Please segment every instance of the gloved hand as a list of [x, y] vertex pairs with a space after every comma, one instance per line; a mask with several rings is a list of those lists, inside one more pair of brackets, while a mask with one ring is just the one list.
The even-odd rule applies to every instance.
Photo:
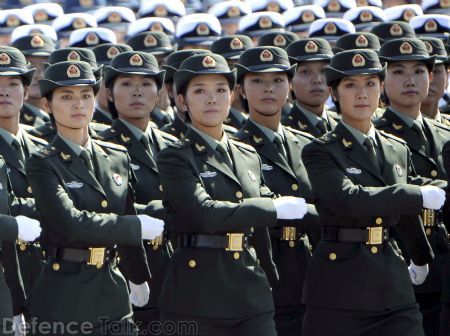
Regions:
[[420, 189], [422, 193], [423, 203], [423, 207], [429, 209], [438, 210], [442, 207], [444, 203], [446, 198], [444, 190], [435, 186], [432, 186], [429, 185], [425, 186], [421, 186]]
[[150, 294], [150, 290], [147, 282], [145, 282], [139, 285], [137, 285], [129, 281], [130, 293], [129, 297], [132, 304], [137, 307], [142, 307], [146, 305], [148, 303]]
[[408, 268], [409, 273], [411, 280], [414, 285], [419, 285], [424, 283], [428, 274], [429, 270], [429, 268], [428, 264], [426, 264], [422, 266], [418, 266], [416, 265], [411, 261], [410, 265]]
[[277, 213], [277, 219], [283, 219], [287, 220], [294, 219], [299, 219], [303, 218], [307, 211], [306, 201], [302, 198], [290, 196], [283, 196], [273, 200], [274, 205]]
[[164, 223], [162, 220], [148, 216], [149, 215], [137, 215], [141, 223], [142, 237], [143, 240], [150, 240], [154, 239], [162, 234], [164, 227]]
[[25, 320], [23, 314], [18, 315], [14, 316], [14, 328], [15, 336], [22, 336], [26, 335], [26, 327]]
[[15, 217], [17, 222], [18, 228], [18, 239], [29, 242], [32, 241], [36, 240], [40, 235], [42, 230], [41, 229], [39, 221], [36, 220], [25, 216], [20, 215], [16, 217]]

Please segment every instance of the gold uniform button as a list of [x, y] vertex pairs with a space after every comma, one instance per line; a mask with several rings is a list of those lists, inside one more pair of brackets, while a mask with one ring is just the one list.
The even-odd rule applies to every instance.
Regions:
[[28, 186], [27, 188], [27, 192], [31, 194], [32, 193], [32, 189], [31, 186]]
[[335, 253], [330, 253], [329, 255], [329, 259], [333, 261], [336, 260], [337, 256]]
[[428, 228], [426, 230], [426, 235], [430, 236], [431, 234], [431, 230], [432, 229]]
[[108, 202], [105, 200], [104, 199], [101, 203], [101, 207], [104, 208], [106, 208], [108, 206]]
[[295, 247], [295, 242], [293, 241], [289, 241], [288, 245], [290, 245], [288, 246], [292, 248]]
[[163, 189], [162, 185], [159, 185], [159, 189], [162, 193]]
[[243, 195], [241, 191], [237, 191], [235, 195], [236, 195], [236, 197], [240, 199], [241, 197], [242, 199]]
[[96, 266], [97, 269], [101, 269], [103, 265], [102, 263], [97, 263]]
[[431, 176], [434, 177], [435, 177], [439, 174], [438, 173], [436, 170], [432, 170], [431, 172]]
[[236, 261], [237, 260], [241, 257], [240, 256], [239, 252], [235, 252], [233, 255], [233, 257]]
[[194, 260], [189, 260], [188, 265], [190, 265], [188, 266], [192, 268], [196, 267], [196, 261]]
[[58, 271], [60, 268], [60, 267], [59, 263], [55, 263], [57, 262], [53, 263], [52, 267], [54, 271]]
[[383, 221], [382, 218], [378, 217], [377, 219], [376, 217], [375, 223], [378, 225], [382, 224]]
[[298, 185], [294, 183], [294, 185], [293, 183], [291, 187], [293, 191], [297, 191], [299, 188], [299, 186]]
[[371, 248], [371, 252], [374, 254], [376, 254], [378, 252], [378, 248], [376, 246], [372, 246]]
[[152, 251], [157, 251], [159, 247], [159, 245], [158, 244], [154, 244], [152, 248], [154, 250]]
[[22, 251], [25, 251], [26, 249], [26, 244], [22, 243], [19, 245], [19, 249]]

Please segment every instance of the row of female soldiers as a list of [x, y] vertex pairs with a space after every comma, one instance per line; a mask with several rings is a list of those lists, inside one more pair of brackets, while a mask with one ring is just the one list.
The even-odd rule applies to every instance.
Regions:
[[[422, 117], [420, 104], [428, 98], [430, 82], [448, 74], [448, 56], [429, 54], [422, 40], [403, 38], [386, 42], [378, 54], [370, 50], [356, 49], [333, 54], [327, 41], [310, 38], [293, 43], [286, 51], [276, 47], [254, 47], [242, 53], [238, 62], [231, 67], [223, 57], [206, 51], [182, 51], [184, 57], [168, 83], [178, 110], [184, 112], [189, 128], [180, 140], [153, 127], [148, 121], [166, 77], [153, 55], [142, 52], [122, 52], [103, 68], [101, 77], [87, 62], [65, 61], [49, 65], [39, 83], [44, 109], [49, 112], [57, 135], [46, 145], [19, 127], [19, 115], [32, 75], [21, 52], [11, 47], [0, 48], [0, 118], [5, 157], [14, 192], [17, 168], [29, 194], [21, 199], [30, 216], [40, 219], [43, 230], [40, 242], [46, 259], [27, 291], [27, 299], [13, 294], [15, 329], [25, 326], [29, 334], [48, 334], [48, 326], [87, 327], [76, 333], [136, 335], [140, 333], [191, 335], [425, 335], [450, 334], [450, 277], [445, 205], [446, 169], [450, 164], [450, 128]], [[110, 112], [116, 118], [110, 128], [97, 135], [90, 128], [96, 96], [102, 80], [106, 90]], [[223, 125], [236, 95], [249, 115], [243, 127], [231, 136]], [[303, 131], [281, 125], [282, 110], [292, 90], [296, 99], [292, 112], [284, 118], [286, 123], [296, 119], [295, 113], [303, 113], [308, 119], [295, 122]], [[337, 118], [323, 108], [329, 92], [341, 117]], [[382, 96], [389, 106], [380, 118], [372, 121]], [[21, 266], [23, 272], [36, 272], [36, 263]], [[24, 251], [34, 251], [38, 246], [21, 242]], [[7, 155], [15, 158], [17, 164], [9, 167]], [[316, 138], [304, 131], [310, 127], [317, 131]], [[16, 137], [22, 145], [19, 151], [13, 143]]]

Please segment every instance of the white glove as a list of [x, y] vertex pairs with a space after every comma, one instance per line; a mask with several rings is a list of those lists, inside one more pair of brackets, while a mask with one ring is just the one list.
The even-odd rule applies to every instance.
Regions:
[[23, 241], [30, 242], [35, 240], [39, 237], [41, 233], [41, 229], [39, 221], [29, 218], [25, 216], [20, 215], [16, 217], [15, 217], [17, 222], [18, 228], [18, 239]]
[[137, 285], [129, 281], [130, 293], [129, 297], [132, 304], [137, 307], [142, 307], [146, 305], [148, 303], [150, 294], [150, 290], [147, 282], [145, 282], [139, 285]]
[[408, 268], [409, 273], [411, 280], [414, 285], [418, 285], [423, 284], [426, 279], [427, 276], [429, 271], [429, 267], [428, 264], [426, 264], [422, 266], [418, 266], [416, 265], [411, 261], [410, 265]]
[[26, 325], [25, 320], [23, 314], [18, 315], [14, 316], [14, 326], [15, 336], [22, 336], [26, 335]]
[[307, 211], [306, 201], [302, 198], [290, 196], [283, 196], [273, 200], [274, 205], [277, 213], [277, 219], [283, 219], [287, 220], [294, 219], [299, 219], [303, 218]]
[[144, 240], [150, 240], [154, 239], [162, 234], [164, 227], [164, 223], [162, 220], [148, 216], [149, 215], [136, 215], [139, 219], [141, 224], [142, 238]]
[[422, 193], [423, 203], [423, 207], [429, 209], [438, 210], [442, 207], [444, 203], [446, 198], [444, 190], [435, 186], [431, 186], [427, 185], [428, 186], [421, 186], [420, 189]]

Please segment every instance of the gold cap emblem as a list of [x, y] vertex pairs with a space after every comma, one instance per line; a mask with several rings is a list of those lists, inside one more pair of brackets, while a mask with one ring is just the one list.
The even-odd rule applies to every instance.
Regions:
[[214, 68], [216, 65], [215, 59], [210, 56], [205, 56], [203, 59], [202, 63], [203, 67], [208, 68]]
[[357, 47], [362, 48], [368, 47], [369, 43], [368, 39], [363, 35], [359, 35], [356, 39], [355, 43]]
[[135, 66], [141, 66], [143, 65], [143, 61], [142, 57], [138, 54], [135, 54], [130, 57], [130, 62], [129, 60], [130, 65]]
[[155, 23], [151, 25], [150, 30], [150, 31], [157, 32], [163, 32], [163, 28], [161, 24], [159, 22], [155, 22]]
[[6, 53], [1, 53], [0, 56], [0, 65], [9, 65], [11, 62], [10, 56]]
[[272, 27], [272, 22], [270, 18], [266, 16], [264, 16], [260, 18], [259, 23], [259, 27], [263, 29], [267, 29]]
[[364, 57], [360, 54], [355, 54], [352, 59], [352, 63], [353, 67], [361, 67], [365, 66], [366, 63]]
[[390, 34], [393, 36], [401, 36], [403, 34], [403, 30], [401, 26], [397, 24], [394, 24], [390, 29]]
[[18, 17], [14, 15], [9, 15], [6, 21], [6, 25], [9, 27], [15, 27], [19, 25], [20, 23], [20, 21]]
[[318, 52], [318, 45], [313, 41], [308, 41], [305, 46], [305, 51], [308, 53], [314, 53]]
[[262, 51], [260, 55], [260, 60], [264, 62], [268, 62], [273, 61], [273, 55], [271, 51], [267, 49], [266, 49]]
[[233, 38], [231, 42], [230, 43], [230, 48], [233, 50], [242, 50], [244, 47], [244, 45], [242, 41], [238, 38]]
[[70, 78], [79, 78], [80, 76], [80, 70], [75, 64], [71, 64], [67, 69], [67, 76]]
[[88, 8], [93, 6], [94, 4], [94, 0], [79, 0], [79, 2], [82, 7], [86, 7]]
[[34, 14], [34, 18], [35, 22], [40, 22], [47, 21], [49, 19], [48, 15], [45, 11], [41, 10], [39, 10]]
[[231, 18], [233, 17], [237, 17], [240, 16], [241, 12], [240, 14], [240, 10], [239, 8], [235, 6], [231, 6], [228, 10], [227, 12], [227, 16]]
[[152, 35], [147, 35], [144, 40], [143, 42], [145, 47], [154, 47], [158, 45], [158, 42], [156, 38]]
[[286, 46], [287, 42], [285, 37], [283, 35], [279, 34], [274, 39], [274, 45], [278, 47], [282, 47]]
[[112, 59], [113, 58], [117, 55], [119, 54], [119, 50], [115, 47], [113, 46], [114, 47], [110, 47], [107, 51], [106, 56], [107, 54], [108, 59]]
[[337, 28], [335, 24], [331, 22], [329, 24], [328, 22], [324, 28], [325, 34], [329, 35], [336, 34], [337, 32]]
[[336, 0], [330, 0], [329, 4], [328, 2], [327, 10], [330, 12], [336, 12], [340, 11], [341, 7], [340, 3]]
[[72, 24], [73, 28], [76, 29], [86, 28], [87, 25], [85, 20], [82, 18], [75, 18]]
[[314, 21], [314, 15], [311, 11], [307, 10], [305, 11], [304, 11], [301, 18], [304, 23], [309, 23], [313, 21]]
[[90, 33], [86, 36], [85, 41], [87, 45], [97, 45], [99, 42], [99, 37], [94, 33]]
[[30, 42], [31, 46], [34, 48], [39, 48], [44, 47], [44, 42], [42, 38], [38, 35], [34, 35], [36, 36], [33, 36]]
[[424, 41], [424, 43], [426, 47], [426, 49], [429, 55], [430, 53], [430, 56], [433, 52], [433, 47], [431, 43], [427, 41]]
[[368, 6], [369, 4], [367, 0], [357, 0], [357, 6], [359, 7]]
[[440, 4], [442, 8], [450, 8], [450, 0], [440, 0]]
[[438, 27], [436, 20], [430, 19], [428, 20], [427, 20], [424, 27], [426, 32], [433, 32], [437, 31]]
[[403, 42], [400, 47], [400, 53], [403, 54], [412, 54], [413, 50], [413, 48], [409, 42]]
[[369, 11], [362, 11], [360, 15], [360, 21], [363, 22], [369, 22], [373, 20], [373, 14]]
[[196, 29], [197, 34], [201, 36], [205, 36], [210, 34], [210, 30], [208, 26], [207, 25], [202, 23], [203, 24], [199, 24]]
[[165, 6], [161, 5], [160, 5], [155, 8], [154, 12], [157, 17], [166, 17], [168, 14], [167, 8]]
[[271, 3], [268, 3], [267, 7], [267, 11], [276, 12], [280, 12], [280, 8], [278, 4], [279, 3], [273, 2], [269, 2]]
[[412, 18], [416, 16], [415, 12], [414, 11], [410, 9], [406, 9], [403, 13], [403, 19], [407, 22], [409, 22], [411, 19]]
[[122, 17], [119, 13], [115, 12], [111, 12], [107, 18], [107, 21], [110, 23], [118, 23], [122, 22]]
[[69, 61], [80, 61], [80, 56], [77, 51], [72, 51], [68, 54], [67, 59]]

